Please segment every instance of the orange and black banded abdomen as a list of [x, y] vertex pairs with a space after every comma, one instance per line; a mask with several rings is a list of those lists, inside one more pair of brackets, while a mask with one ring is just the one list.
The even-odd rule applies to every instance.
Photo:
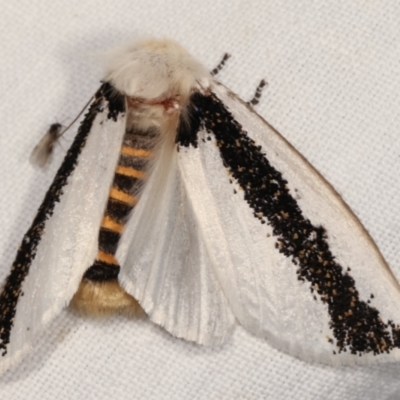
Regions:
[[119, 273], [120, 267], [115, 257], [121, 235], [128, 217], [138, 201], [137, 195], [144, 181], [146, 174], [146, 170], [150, 161], [157, 137], [157, 132], [152, 131], [140, 132], [127, 131], [125, 135], [118, 164], [116, 168], [115, 174], [104, 216], [101, 224], [98, 241], [99, 249], [97, 257], [94, 263], [85, 273], [84, 278], [96, 282], [103, 282], [117, 279]]

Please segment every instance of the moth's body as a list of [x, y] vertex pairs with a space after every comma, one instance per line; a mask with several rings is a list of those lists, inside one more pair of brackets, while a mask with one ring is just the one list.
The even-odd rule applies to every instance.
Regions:
[[333, 189], [275, 130], [244, 103], [212, 78], [205, 68], [176, 43], [168, 40], [145, 40], [110, 54], [109, 68], [72, 145], [30, 229], [25, 236], [0, 298], [0, 348], [8, 353], [0, 368], [6, 369], [22, 357], [42, 329], [70, 303], [82, 311], [92, 313], [123, 312], [134, 313], [142, 308], [153, 322], [162, 326], [173, 335], [205, 345], [221, 344], [226, 341], [237, 323], [283, 351], [306, 360], [348, 365], [400, 359], [400, 287], [369, 235]]
[[[185, 112], [190, 93], [197, 80], [208, 78], [208, 74], [202, 66], [183, 54], [179, 45], [168, 40], [161, 41], [149, 40], [131, 48], [131, 59], [127, 58], [126, 51], [116, 51], [112, 56], [107, 78], [114, 86], [117, 96], [123, 95], [126, 109], [126, 130], [114, 178], [99, 234], [99, 251], [95, 262], [86, 272], [77, 292], [72, 301], [72, 306], [82, 312], [92, 314], [102, 314], [106, 312], [121, 312], [132, 314], [140, 313], [141, 309], [136, 300], [124, 291], [118, 282], [119, 264], [115, 256], [125, 224], [140, 198], [140, 190], [152, 165], [152, 161], [161, 147], [165, 151], [166, 147], [172, 151], [182, 111]], [[186, 69], [181, 67], [184, 62], [188, 64]], [[164, 86], [167, 77], [170, 85]], [[142, 61], [138, 65], [138, 57]], [[155, 57], [160, 59], [154, 62]], [[131, 78], [135, 77], [136, 83]]]
[[159, 128], [149, 128], [145, 131], [140, 131], [135, 123], [128, 124], [122, 145], [118, 162], [103, 219], [100, 227], [98, 240], [99, 246], [98, 252], [95, 262], [86, 272], [77, 292], [72, 301], [72, 306], [82, 312], [92, 314], [101, 314], [109, 312], [122, 312], [130, 314], [135, 314], [141, 311], [140, 306], [134, 298], [125, 292], [118, 282], [118, 277], [120, 266], [115, 256], [125, 224], [140, 198], [140, 190], [146, 178], [160, 134]]

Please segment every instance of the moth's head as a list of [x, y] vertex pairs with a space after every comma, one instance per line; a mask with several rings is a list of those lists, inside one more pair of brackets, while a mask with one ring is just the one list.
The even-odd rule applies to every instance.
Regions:
[[106, 79], [112, 83], [117, 90], [129, 97], [153, 100], [179, 97], [183, 101], [187, 100], [192, 89], [199, 81], [203, 82], [208, 80], [210, 76], [209, 72], [182, 47], [174, 41], [166, 39], [146, 39], [131, 44], [123, 48], [107, 53], [108, 65]]

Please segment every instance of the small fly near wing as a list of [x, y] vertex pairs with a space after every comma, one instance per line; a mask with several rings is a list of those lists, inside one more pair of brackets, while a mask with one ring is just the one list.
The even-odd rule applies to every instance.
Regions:
[[51, 157], [53, 150], [54, 145], [62, 133], [62, 125], [58, 123], [52, 123], [47, 132], [33, 150], [30, 157], [30, 162], [32, 165], [36, 165], [42, 168], [47, 165]]

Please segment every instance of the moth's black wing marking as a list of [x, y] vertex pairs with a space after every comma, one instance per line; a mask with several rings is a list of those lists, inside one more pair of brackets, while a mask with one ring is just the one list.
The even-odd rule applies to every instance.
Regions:
[[105, 99], [108, 103], [108, 117], [116, 120], [119, 113], [123, 112], [125, 108], [123, 99], [115, 95], [115, 91], [109, 83], [104, 83], [97, 92], [93, 101], [85, 117], [80, 126], [74, 141], [57, 173], [55, 178], [46, 195], [30, 228], [24, 237], [12, 267], [10, 273], [6, 279], [0, 298], [0, 348], [6, 355], [6, 348], [9, 341], [17, 304], [21, 291], [22, 284], [29, 273], [29, 269], [32, 262], [35, 257], [37, 248], [46, 224], [46, 220], [52, 216], [55, 205], [59, 201], [63, 192], [63, 188], [67, 183], [68, 178], [74, 170], [77, 164], [79, 155], [85, 144], [95, 118], [98, 113], [103, 111], [103, 106]]
[[[118, 115], [125, 112], [125, 97], [118, 91], [108, 82], [104, 82], [98, 92], [102, 95], [102, 96], [108, 103], [108, 113], [107, 118], [117, 121]], [[98, 93], [95, 96], [97, 101]], [[90, 109], [89, 111], [88, 115], [90, 113]]]
[[343, 267], [337, 262], [328, 245], [327, 233], [323, 227], [313, 225], [303, 214], [296, 200], [290, 194], [287, 181], [283, 178], [282, 174], [271, 165], [266, 156], [224, 105], [212, 92], [204, 94], [197, 92], [192, 95], [189, 107], [190, 124], [181, 123], [178, 133], [177, 141], [179, 145], [197, 147], [198, 141], [197, 135], [200, 129], [204, 129], [208, 132], [214, 134], [224, 165], [244, 191], [244, 198], [254, 212], [254, 217], [259, 219], [261, 223], [269, 223], [276, 239], [275, 249], [290, 259], [300, 281], [308, 282], [311, 292], [317, 293], [321, 301], [327, 305], [330, 318], [330, 327], [333, 332], [339, 352], [348, 351], [354, 354], [370, 353], [377, 354], [387, 352], [400, 345], [400, 328], [391, 321], [386, 323], [381, 319], [379, 311], [360, 298], [355, 281]]
[[189, 109], [187, 118], [181, 118], [180, 121], [177, 134], [176, 141], [179, 144], [187, 147], [191, 145], [197, 148], [198, 142], [198, 138], [197, 134], [202, 126], [202, 120], [201, 118], [202, 110], [198, 109], [195, 104], [193, 100], [195, 95], [192, 95]]

